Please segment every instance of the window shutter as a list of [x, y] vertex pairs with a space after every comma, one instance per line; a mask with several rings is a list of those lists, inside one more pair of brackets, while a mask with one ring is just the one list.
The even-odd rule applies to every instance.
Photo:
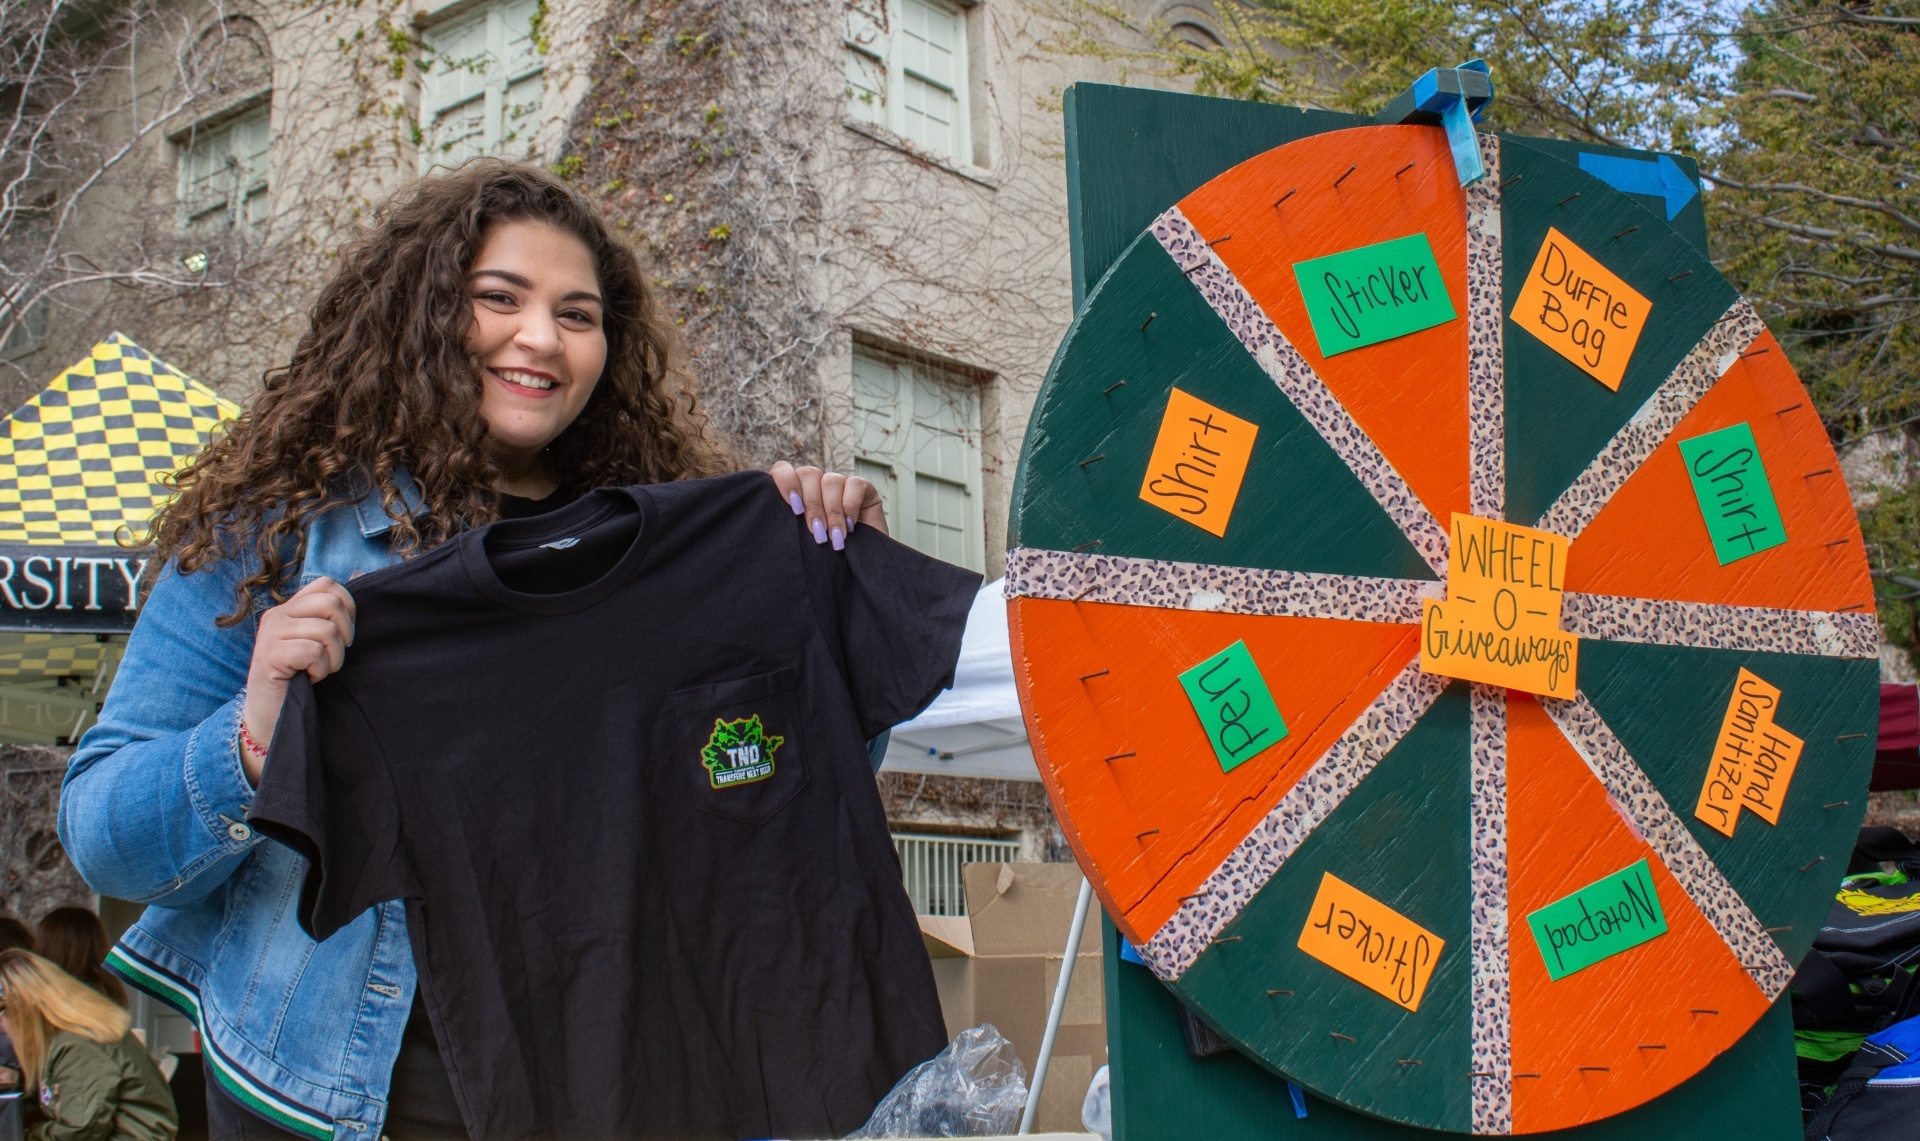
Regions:
[[269, 107], [263, 106], [233, 122], [231, 152], [235, 158], [236, 191], [239, 201], [233, 205], [236, 217], [250, 228], [265, 222], [268, 204], [268, 159], [271, 136]]
[[518, 156], [526, 155], [538, 131], [541, 106], [544, 96], [544, 62], [533, 36], [533, 21], [539, 10], [538, 0], [518, 0], [503, 7], [502, 17], [506, 65], [503, 118], [496, 150]]
[[902, 76], [902, 115], [899, 129], [908, 139], [941, 153], [959, 156], [962, 152], [960, 115], [961, 63], [964, 46], [964, 23], [962, 13], [936, 0], [898, 0], [900, 19], [895, 40]]
[[533, 20], [539, 9], [538, 0], [496, 0], [477, 13], [428, 31], [424, 38], [434, 57], [423, 82], [422, 109], [425, 131], [421, 162], [423, 170], [439, 165], [452, 166], [477, 155], [495, 153], [526, 155], [537, 133], [544, 92], [544, 60], [533, 37]]
[[915, 483], [912, 510], [915, 536], [911, 541], [917, 549], [954, 564], [980, 569], [984, 562], [978, 553], [980, 525], [973, 518], [980, 508], [979, 396], [971, 383], [934, 377], [928, 370], [912, 366], [909, 370], [912, 403], [908, 442]]
[[843, 50], [845, 56], [847, 95], [847, 114], [857, 120], [884, 125], [888, 122], [887, 36], [884, 0], [851, 0], [846, 4]]
[[486, 150], [486, 122], [485, 93], [492, 62], [487, 50], [487, 13], [483, 12], [455, 24], [430, 31], [424, 38], [435, 56], [425, 80], [423, 115], [428, 124], [424, 165], [455, 165]]
[[979, 391], [971, 381], [930, 368], [855, 349], [853, 369], [855, 471], [880, 488], [894, 537], [928, 554], [976, 570], [985, 569]]
[[965, 14], [946, 0], [846, 0], [843, 44], [848, 117], [882, 126], [936, 153], [967, 159], [970, 153], [966, 116]]
[[229, 225], [257, 226], [267, 219], [271, 105], [262, 105], [217, 126], [196, 128], [188, 138], [181, 160], [180, 195], [189, 224], [211, 220], [217, 214], [225, 217]]

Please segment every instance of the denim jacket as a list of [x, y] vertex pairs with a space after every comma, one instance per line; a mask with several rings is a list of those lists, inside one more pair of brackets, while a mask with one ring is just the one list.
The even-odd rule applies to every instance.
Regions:
[[[322, 943], [304, 933], [295, 915], [306, 864], [292, 850], [259, 837], [245, 821], [254, 791], [241, 766], [236, 739], [259, 613], [225, 629], [214, 618], [231, 610], [245, 564], [227, 559], [187, 575], [167, 566], [146, 599], [98, 723], [83, 736], [71, 758], [60, 805], [59, 832], [66, 851], [90, 886], [104, 895], [150, 905], [109, 954], [108, 965], [138, 988], [179, 1010], [197, 1025], [209, 1070], [234, 1099], [287, 1130], [320, 1140], [371, 1141], [381, 1135], [392, 1072], [417, 983], [404, 903], [394, 900], [371, 908]], [[322, 514], [311, 523], [300, 585], [328, 575], [341, 583], [397, 561], [388, 541], [392, 524], [375, 493]], [[394, 479], [410, 509], [418, 510], [419, 492], [404, 472]], [[876, 771], [889, 741], [884, 733], [868, 745]]]
[[[245, 821], [254, 791], [243, 772], [236, 739], [259, 613], [225, 629], [214, 618], [231, 610], [244, 563], [225, 559], [189, 575], [167, 566], [144, 603], [98, 723], [84, 735], [72, 756], [62, 791], [58, 832], [67, 852], [89, 884], [104, 895], [150, 905], [109, 954], [108, 964], [128, 981], [191, 1018], [200, 1031], [206, 1064], [229, 1095], [285, 1129], [321, 1140], [370, 1141], [381, 1134], [391, 1075], [417, 983], [403, 902], [380, 903], [322, 944], [309, 939], [295, 918], [305, 861], [289, 849], [263, 840]], [[310, 525], [301, 585], [327, 574], [339, 581], [394, 563], [389, 520], [376, 495], [320, 514]], [[404, 474], [396, 481], [412, 507], [419, 493]]]

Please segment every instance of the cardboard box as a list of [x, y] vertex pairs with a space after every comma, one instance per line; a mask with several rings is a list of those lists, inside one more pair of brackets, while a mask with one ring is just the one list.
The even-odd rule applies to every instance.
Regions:
[[[930, 954], [949, 1037], [980, 1023], [991, 1023], [1013, 1043], [1031, 1083], [1082, 876], [1075, 864], [968, 864], [963, 871], [969, 916], [961, 917], [920, 916], [921, 929]], [[1107, 1061], [1103, 979], [1097, 914], [1089, 913], [1035, 1126], [1036, 1132], [1083, 1132], [1079, 1110], [1094, 1072]]]

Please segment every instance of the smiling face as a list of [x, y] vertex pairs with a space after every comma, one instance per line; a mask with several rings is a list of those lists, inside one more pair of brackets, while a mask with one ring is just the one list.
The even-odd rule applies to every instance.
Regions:
[[540, 452], [579, 417], [601, 376], [608, 354], [600, 287], [591, 250], [577, 236], [542, 221], [507, 221], [488, 229], [469, 275], [474, 320], [467, 346], [483, 370], [482, 416], [488, 425], [489, 441], [508, 473], [502, 491], [542, 495], [552, 490], [552, 479], [538, 463]]

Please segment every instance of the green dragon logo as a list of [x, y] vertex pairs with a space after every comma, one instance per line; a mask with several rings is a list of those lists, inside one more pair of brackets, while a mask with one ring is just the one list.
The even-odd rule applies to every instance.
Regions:
[[763, 780], [773, 775], [775, 751], [784, 743], [784, 737], [766, 735], [759, 715], [732, 720], [717, 719], [708, 741], [701, 749], [702, 762], [709, 774], [711, 788], [720, 789]]

